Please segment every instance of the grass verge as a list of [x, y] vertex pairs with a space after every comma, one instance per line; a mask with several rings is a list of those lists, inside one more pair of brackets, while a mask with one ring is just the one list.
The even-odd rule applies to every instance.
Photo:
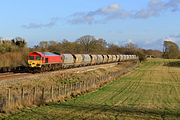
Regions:
[[103, 119], [104, 120], [136, 119], [180, 119], [180, 72], [180, 68], [167, 66], [164, 63], [175, 62], [177, 61], [173, 60], [168, 60], [157, 59], [153, 60], [150, 60], [141, 64], [140, 67], [135, 70], [129, 74], [125, 75], [101, 88], [91, 93], [86, 94], [62, 103], [53, 103], [43, 106], [35, 108], [29, 109], [25, 109], [17, 113], [5, 116], [4, 119], [19, 119], [17, 120], [32, 119], [37, 120], [41, 119], [45, 120], [54, 119], [84, 119], [91, 120], [95, 119], [99, 120]]

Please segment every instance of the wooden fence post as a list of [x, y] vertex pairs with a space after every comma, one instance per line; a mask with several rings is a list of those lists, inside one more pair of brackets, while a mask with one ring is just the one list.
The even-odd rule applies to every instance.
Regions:
[[78, 82], [76, 82], [75, 85], [75, 90], [74, 88], [75, 91], [78, 90]]
[[76, 83], [77, 82], [73, 83], [73, 91], [77, 90], [76, 89]]
[[76, 83], [77, 82], [73, 83], [73, 91], [77, 90], [76, 89]]
[[83, 81], [84, 90], [86, 90], [86, 83], [87, 82]]
[[85, 86], [86, 91], [88, 86], [88, 81], [86, 81], [85, 84], [86, 88]]
[[86, 85], [87, 81], [84, 81], [84, 89], [86, 92]]
[[71, 91], [70, 92], [71, 87], [71, 83], [70, 86], [68, 83], [67, 86], [67, 91], [66, 89], [67, 92], [67, 96]]
[[78, 88], [81, 92], [81, 90], [82, 85], [81, 84], [82, 82], [79, 83], [79, 88]]
[[10, 106], [11, 102], [11, 91], [9, 87], [8, 90], [8, 95], [7, 93], [8, 101], [8, 108]]
[[22, 86], [21, 93], [21, 100], [24, 100], [24, 88]]
[[64, 84], [64, 95], [66, 95], [66, 84]]
[[45, 94], [45, 90], [43, 86], [42, 91], [42, 95], [41, 98], [43, 102], [44, 100]]
[[92, 77], [90, 80], [90, 85], [89, 83], [90, 90], [92, 87]]
[[94, 78], [93, 81], [93, 88], [96, 88], [96, 82]]
[[70, 86], [70, 94], [73, 90], [73, 83], [71, 83]]
[[51, 91], [50, 89], [51, 95], [51, 101], [53, 101], [54, 95], [53, 86], [51, 86]]
[[69, 89], [69, 85], [67, 83], [66, 85], [66, 95], [68, 95]]
[[85, 86], [84, 81], [82, 81], [82, 89], [84, 92]]
[[58, 97], [60, 96], [60, 92], [61, 88], [60, 90], [60, 84], [58, 87]]
[[33, 103], [35, 103], [36, 97], [36, 87], [34, 87], [33, 90]]

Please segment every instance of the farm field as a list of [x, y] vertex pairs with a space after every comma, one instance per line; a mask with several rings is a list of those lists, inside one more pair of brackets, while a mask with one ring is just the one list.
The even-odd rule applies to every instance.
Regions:
[[46, 120], [67, 119], [71, 120], [74, 119], [101, 120], [113, 120], [130, 119], [134, 120], [139, 119], [141, 120], [146, 119], [164, 120], [175, 119], [180, 119], [180, 65], [177, 60], [152, 59], [143, 63], [137, 68], [133, 71], [109, 83], [103, 87], [95, 91], [78, 97], [67, 101], [62, 103], [52, 103], [44, 106], [31, 108], [32, 109], [25, 109], [11, 115], [6, 115], [5, 119], [13, 119], [23, 120], [27, 119], [40, 120]]

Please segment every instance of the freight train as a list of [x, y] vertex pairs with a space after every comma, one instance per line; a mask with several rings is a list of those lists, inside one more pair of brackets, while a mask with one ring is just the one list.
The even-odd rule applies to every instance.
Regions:
[[87, 54], [62, 54], [47, 52], [30, 52], [28, 56], [28, 65], [30, 72], [40, 72], [57, 70], [67, 68], [79, 67], [84, 66], [95, 65], [109, 63], [126, 61], [133, 60], [138, 60], [138, 56], [134, 55], [105, 55]]

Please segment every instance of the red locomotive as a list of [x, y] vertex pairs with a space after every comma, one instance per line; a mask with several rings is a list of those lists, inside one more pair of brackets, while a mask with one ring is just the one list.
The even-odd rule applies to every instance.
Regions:
[[29, 52], [28, 59], [28, 63], [31, 69], [40, 69], [42, 71], [53, 70], [60, 68], [62, 64], [61, 65], [62, 61], [62, 56], [58, 54], [47, 52], [31, 52], [30, 54]]

